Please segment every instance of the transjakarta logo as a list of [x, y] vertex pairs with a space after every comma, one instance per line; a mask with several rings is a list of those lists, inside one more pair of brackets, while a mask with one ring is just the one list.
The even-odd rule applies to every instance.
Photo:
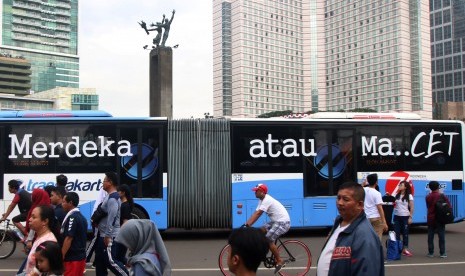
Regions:
[[[83, 200], [95, 200], [98, 192], [102, 187], [102, 183], [105, 176], [103, 172], [100, 174], [65, 174], [68, 178], [68, 182], [66, 186], [66, 191], [73, 191], [78, 193]], [[4, 191], [5, 199], [13, 198], [13, 195], [9, 193], [7, 184], [10, 180], [15, 179], [22, 181], [20, 188], [27, 190], [29, 192], [36, 188], [43, 188], [49, 185], [56, 185], [56, 177], [58, 173], [54, 174], [5, 174], [4, 179]]]
[[[110, 147], [116, 142], [111, 140], [103, 136], [98, 136], [96, 141], [89, 141], [81, 142], [79, 136], [72, 136], [70, 141], [66, 143], [58, 142], [51, 142], [47, 143], [43, 142], [36, 142], [31, 145], [30, 140], [33, 136], [32, 134], [25, 134], [20, 141], [16, 135], [17, 134], [9, 134], [11, 145], [9, 159], [23, 158], [27, 159], [32, 158], [59, 158], [63, 150], [68, 158], [84, 157], [110, 157], [115, 156], [115, 152], [112, 151]], [[126, 140], [121, 140], [117, 142], [116, 155], [120, 156], [132, 156], [130, 142]]]

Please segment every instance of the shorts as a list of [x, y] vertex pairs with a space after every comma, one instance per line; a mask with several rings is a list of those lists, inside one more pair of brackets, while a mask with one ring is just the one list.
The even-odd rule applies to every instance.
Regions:
[[12, 222], [14, 223], [25, 222], [27, 218], [27, 213], [25, 212], [26, 213], [21, 213], [18, 215], [12, 218]]
[[83, 275], [84, 273], [86, 262], [86, 261], [84, 258], [83, 260], [77, 261], [64, 261], [64, 266], [65, 270], [63, 275], [66, 276]]
[[290, 222], [288, 221], [286, 222], [270, 222], [266, 223], [263, 227], [267, 230], [266, 237], [267, 238], [269, 242], [273, 242], [288, 231], [290, 228]]

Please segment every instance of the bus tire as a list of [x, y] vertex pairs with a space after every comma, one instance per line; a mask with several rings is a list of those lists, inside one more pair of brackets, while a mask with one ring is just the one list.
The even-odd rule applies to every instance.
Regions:
[[141, 206], [137, 205], [135, 205], [131, 213], [131, 218], [134, 219], [149, 219], [149, 217], [145, 211]]

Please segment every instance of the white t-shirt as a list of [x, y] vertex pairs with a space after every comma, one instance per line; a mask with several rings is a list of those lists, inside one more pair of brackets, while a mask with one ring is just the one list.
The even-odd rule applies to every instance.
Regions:
[[382, 197], [380, 192], [373, 188], [368, 187], [364, 187], [365, 193], [364, 210], [366, 215], [368, 219], [373, 218], [379, 218], [381, 217], [377, 208], [377, 205], [382, 204], [383, 204], [383, 202]]
[[[403, 196], [401, 195], [399, 199], [396, 199], [394, 210], [394, 215], [401, 216], [410, 216], [410, 212], [408, 208], [409, 206], [409, 201], [406, 201], [402, 200]], [[414, 200], [412, 195], [410, 193], [409, 195], [409, 200], [412, 201]]]
[[320, 276], [327, 276], [329, 271], [329, 268], [332, 256], [336, 243], [338, 237], [340, 233], [346, 229], [349, 225], [342, 227], [339, 225], [329, 239], [321, 253], [318, 261], [317, 268], [317, 275]]
[[289, 222], [290, 218], [288, 213], [284, 206], [278, 201], [272, 197], [270, 195], [266, 194], [263, 200], [260, 200], [256, 209], [256, 211], [261, 210], [267, 214], [272, 222]]

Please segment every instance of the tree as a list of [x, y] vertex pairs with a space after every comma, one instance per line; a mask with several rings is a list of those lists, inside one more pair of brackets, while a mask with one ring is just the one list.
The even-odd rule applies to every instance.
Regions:
[[256, 117], [258, 118], [264, 118], [279, 117], [292, 114], [293, 113], [292, 110], [285, 110], [283, 111], [274, 111], [266, 113], [261, 114]]

